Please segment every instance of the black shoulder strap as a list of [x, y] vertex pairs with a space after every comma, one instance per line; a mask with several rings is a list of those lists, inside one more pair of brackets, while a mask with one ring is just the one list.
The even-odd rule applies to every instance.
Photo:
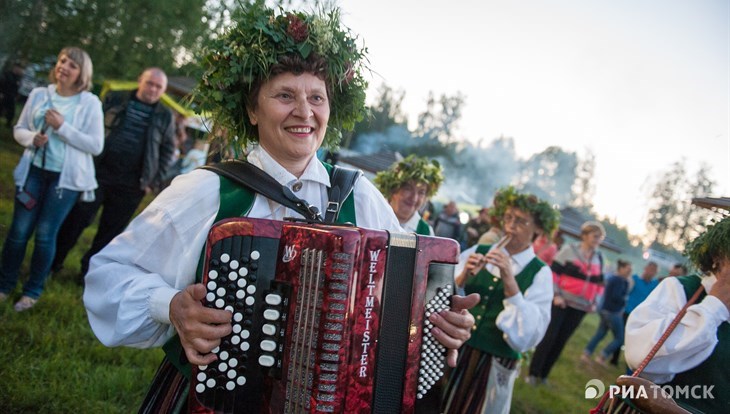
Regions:
[[329, 199], [325, 214], [324, 223], [334, 223], [337, 219], [343, 203], [352, 192], [355, 184], [362, 174], [360, 170], [351, 169], [334, 165], [330, 179], [331, 185], [328, 196]]
[[212, 171], [272, 200], [299, 213], [308, 220], [321, 222], [322, 219], [317, 208], [310, 205], [305, 201], [296, 196], [288, 187], [283, 186], [272, 177], [262, 170], [248, 162], [240, 160], [227, 160], [216, 164], [202, 166], [200, 168]]

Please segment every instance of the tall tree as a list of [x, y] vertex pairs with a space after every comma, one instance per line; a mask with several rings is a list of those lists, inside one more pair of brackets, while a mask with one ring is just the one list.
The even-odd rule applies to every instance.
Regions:
[[442, 194], [449, 198], [458, 199], [461, 194], [468, 194], [475, 203], [486, 206], [491, 202], [493, 195], [497, 189], [511, 184], [516, 174], [518, 166], [517, 158], [513, 138], [501, 136], [486, 145], [481, 141], [475, 144], [464, 142], [456, 151], [451, 162], [444, 162], [446, 181], [447, 185], [442, 186]]
[[419, 114], [418, 119], [418, 126], [415, 132], [417, 136], [430, 140], [436, 140], [446, 143], [450, 143], [456, 138], [455, 131], [462, 114], [462, 108], [465, 102], [465, 96], [459, 92], [454, 96], [442, 95], [437, 99], [434, 97], [433, 92], [429, 92], [425, 111]]
[[595, 186], [594, 179], [596, 164], [596, 159], [595, 155], [590, 149], [586, 149], [584, 154], [578, 160], [578, 166], [576, 172], [576, 179], [573, 188], [574, 197], [571, 199], [570, 205], [585, 214], [592, 212], [593, 208], [593, 198], [595, 194]]
[[5, 0], [0, 28], [0, 51], [33, 62], [54, 57], [63, 46], [76, 45], [84, 48], [91, 56], [97, 78], [129, 78], [135, 76], [146, 66], [158, 66], [171, 72], [197, 55], [204, 39], [216, 30], [217, 22], [228, 3], [202, 0], [162, 0], [153, 2], [142, 0]]
[[576, 178], [576, 168], [578, 164], [577, 155], [573, 152], [568, 152], [557, 146], [552, 146], [539, 153], [532, 156], [521, 164], [521, 171], [517, 180], [517, 187], [561, 206], [567, 206], [574, 197], [573, 188]]
[[[343, 144], [344, 147], [362, 150], [367, 147], [372, 147], [372, 140], [372, 134], [375, 133], [387, 135], [387, 131], [392, 127], [396, 126], [401, 128], [397, 128], [401, 133], [405, 128], [407, 131], [407, 116], [402, 109], [402, 103], [405, 96], [405, 92], [401, 90], [395, 90], [385, 84], [381, 84], [379, 88], [375, 101], [369, 108], [369, 116], [357, 123], [354, 130], [351, 135], [345, 137]], [[410, 140], [411, 136], [409, 132], [406, 137]]]
[[686, 169], [684, 159], [673, 163], [667, 171], [662, 174], [656, 183], [649, 197], [649, 209], [647, 219], [647, 228], [649, 233], [649, 237], [655, 242], [662, 244], [668, 244], [671, 240], [673, 218], [677, 216], [680, 212], [680, 207], [684, 197], [683, 190], [685, 181]]
[[685, 244], [702, 232], [710, 219], [717, 216], [714, 212], [690, 204], [692, 198], [709, 196], [713, 194], [715, 183], [711, 178], [711, 166], [702, 163], [695, 174], [687, 174], [686, 159], [682, 159], [671, 164], [670, 168], [661, 174], [655, 183], [649, 197], [649, 208], [647, 220], [647, 226], [650, 236], [654, 242], [669, 246], [681, 251]]
[[717, 215], [709, 210], [691, 204], [692, 198], [705, 197], [712, 194], [716, 183], [711, 178], [711, 168], [708, 164], [702, 163], [694, 176], [695, 180], [690, 180], [688, 176], [685, 183], [686, 189], [686, 196], [680, 206], [680, 213], [673, 224], [672, 229], [675, 234], [677, 244], [683, 246], [702, 232], [708, 223], [710, 219]]

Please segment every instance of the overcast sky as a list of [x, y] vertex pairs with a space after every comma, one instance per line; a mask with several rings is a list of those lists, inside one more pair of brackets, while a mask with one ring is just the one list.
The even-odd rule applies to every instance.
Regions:
[[404, 110], [414, 119], [424, 109], [428, 92], [453, 95], [460, 91], [467, 97], [458, 135], [470, 140], [491, 140], [501, 135], [514, 137], [519, 157], [527, 158], [553, 144], [581, 154], [589, 147], [597, 156], [595, 208], [599, 214], [615, 218], [636, 234], [643, 234], [646, 209], [646, 179], [668, 169], [671, 163], [685, 157], [692, 172], [703, 162], [711, 164], [717, 191], [713, 196], [730, 196], [730, 3], [726, 0], [384, 0], [342, 0], [343, 20], [368, 46], [371, 67], [377, 74], [371, 81], [370, 100], [381, 83], [406, 92]]

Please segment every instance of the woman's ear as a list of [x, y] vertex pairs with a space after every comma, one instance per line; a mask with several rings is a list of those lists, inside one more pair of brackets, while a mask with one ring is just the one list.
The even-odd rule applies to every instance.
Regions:
[[248, 108], [246, 110], [251, 124], [253, 125], [257, 125], [257, 117], [254, 111]]

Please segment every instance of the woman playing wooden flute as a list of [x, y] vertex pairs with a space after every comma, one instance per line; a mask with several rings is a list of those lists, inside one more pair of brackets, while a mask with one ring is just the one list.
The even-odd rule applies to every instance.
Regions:
[[547, 203], [532, 195], [518, 193], [511, 187], [499, 191], [501, 209], [496, 209], [506, 235], [493, 246], [479, 244], [463, 252], [456, 270], [456, 284], [468, 293], [479, 293], [481, 302], [470, 311], [476, 320], [471, 337], [461, 349], [459, 361], [450, 379], [445, 400], [444, 413], [507, 413], [510, 409], [513, 385], [519, 371], [521, 353], [537, 345], [544, 335], [550, 320], [550, 311], [553, 294], [551, 270], [534, 253], [532, 242], [543, 233], [551, 234], [558, 226], [559, 214]]

